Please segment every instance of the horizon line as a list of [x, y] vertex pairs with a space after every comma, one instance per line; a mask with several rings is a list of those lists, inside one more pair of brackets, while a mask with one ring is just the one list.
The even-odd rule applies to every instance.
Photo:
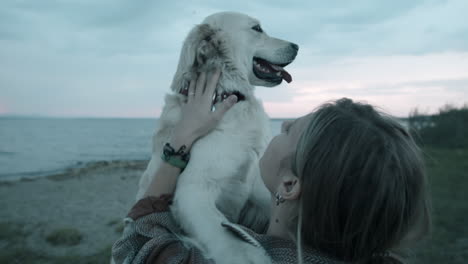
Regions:
[[[0, 114], [0, 119], [3, 118], [7, 118], [30, 119], [160, 119], [160, 116], [155, 117], [143, 116], [139, 117], [137, 116], [133, 117], [123, 116], [66, 116], [44, 115], [37, 115], [17, 114]], [[274, 120], [290, 120], [298, 118], [299, 117], [269, 117], [269, 119]], [[395, 118], [400, 119], [407, 119], [409, 116], [402, 117], [400, 116], [394, 116]]]

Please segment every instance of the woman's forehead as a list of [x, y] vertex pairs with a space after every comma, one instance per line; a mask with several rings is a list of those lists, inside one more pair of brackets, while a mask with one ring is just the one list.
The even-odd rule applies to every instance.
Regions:
[[311, 118], [312, 118], [312, 114], [308, 114], [308, 115], [303, 116], [294, 120], [292, 125], [291, 126], [291, 130], [292, 134], [296, 136], [300, 136], [308, 123], [309, 123]]

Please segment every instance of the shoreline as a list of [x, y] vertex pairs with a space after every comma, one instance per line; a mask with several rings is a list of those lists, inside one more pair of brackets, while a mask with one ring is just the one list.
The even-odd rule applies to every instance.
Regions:
[[[116, 161], [105, 161], [91, 162], [80, 168], [70, 168], [61, 173], [54, 174], [43, 177], [25, 178], [14, 180], [0, 181], [0, 242], [0, 258], [9, 252], [17, 252], [22, 255], [26, 253], [44, 255], [51, 258], [67, 256], [89, 256], [102, 253], [110, 255], [110, 247], [119, 236], [123, 227], [122, 220], [134, 202], [140, 177], [145, 169], [148, 161], [138, 160], [129, 161], [118, 160]], [[77, 244], [58, 243], [54, 244], [50, 239], [51, 235], [60, 230], [67, 230], [80, 238]], [[21, 261], [21, 255], [14, 258]]]
[[101, 160], [85, 162], [77, 162], [73, 165], [68, 166], [60, 169], [45, 171], [30, 172], [13, 174], [1, 174], [0, 180], [0, 184], [18, 181], [32, 181], [37, 180], [43, 178], [51, 178], [63, 176], [69, 174], [75, 175], [90, 170], [109, 167], [118, 167], [140, 169], [145, 169], [147, 164], [149, 160], [136, 159], [132, 159], [126, 160], [118, 159], [116, 160]]

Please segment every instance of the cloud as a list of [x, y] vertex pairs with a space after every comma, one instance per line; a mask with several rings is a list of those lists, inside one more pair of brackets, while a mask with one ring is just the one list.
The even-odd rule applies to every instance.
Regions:
[[355, 1], [325, 2], [314, 8], [315, 1], [309, 1], [310, 6], [301, 6], [301, 10], [288, 8], [284, 10], [277, 8], [276, 13], [281, 13], [282, 20], [270, 17], [270, 22], [280, 28], [284, 28], [285, 20], [291, 32], [287, 35], [309, 49], [316, 56], [370, 56], [404, 54], [411, 54], [416, 55], [452, 51], [468, 51], [468, 25], [465, 21], [465, 15], [468, 11], [468, 2], [460, 0], [452, 1]]
[[286, 4], [282, 1], [251, 1], [243, 0], [230, 3], [213, 1], [178, 1], [166, 2], [145, 0], [136, 2], [125, 0], [114, 0], [92, 1], [88, 0], [60, 2], [49, 0], [39, 1], [10, 1], [5, 2], [0, 12], [0, 37], [4, 39], [32, 41], [74, 52], [92, 50], [107, 53], [120, 52], [148, 52], [162, 49], [166, 52], [177, 52], [177, 49], [171, 48], [176, 41], [180, 41], [194, 24], [201, 22], [204, 17], [214, 12], [228, 10], [244, 12], [260, 19], [269, 34], [293, 40], [321, 55], [385, 55], [397, 53], [418, 54], [430, 52], [465, 51], [468, 47], [468, 24], [463, 22], [468, 9], [468, 2], [461, 0], [441, 1], [437, 0], [393, 1], [374, 1], [370, 0], [348, 1], [291, 1]]
[[[291, 71], [296, 72], [298, 81], [292, 83], [287, 93], [291, 95], [290, 99], [283, 99], [280, 94], [276, 99], [266, 98], [266, 108], [271, 115], [277, 117], [289, 117], [290, 111], [283, 112], [287, 105], [291, 106], [298, 115], [304, 115], [327, 100], [347, 97], [357, 100], [367, 101], [376, 105], [384, 107], [388, 113], [398, 116], [406, 116], [413, 107], [419, 107], [428, 112], [436, 112], [438, 108], [446, 103], [452, 103], [460, 105], [468, 101], [468, 52], [465, 53], [453, 53], [431, 54], [420, 56], [409, 55], [399, 56], [354, 57], [346, 58], [316, 67], [300, 68]], [[258, 91], [260, 95], [265, 91]]]
[[[342, 1], [251, 1], [243, 0], [227, 2], [213, 1], [136, 1], [122, 0], [22, 1], [4, 0], [0, 12], [0, 101], [8, 107], [9, 112], [22, 114], [116, 116], [153, 116], [159, 113], [176, 67], [182, 42], [189, 30], [206, 16], [215, 12], [229, 10], [247, 13], [261, 20], [264, 28], [270, 35], [301, 44], [299, 54], [295, 62], [287, 68], [295, 81], [272, 89], [259, 87], [256, 94], [265, 101], [266, 108], [271, 116], [295, 116], [307, 112], [322, 102], [335, 97], [350, 96], [374, 100], [387, 106], [394, 114], [405, 114], [406, 109], [417, 105], [442, 104], [454, 97], [466, 98], [463, 85], [455, 83], [467, 77], [462, 70], [467, 68], [468, 26], [464, 16], [468, 11], [468, 3], [463, 0], [376, 1], [372, 0]], [[424, 81], [433, 90], [423, 96], [434, 96], [423, 101], [407, 91], [420, 89]], [[395, 99], [385, 100], [393, 90]], [[441, 82], [437, 91], [435, 82]], [[408, 106], [400, 107], [404, 100]]]

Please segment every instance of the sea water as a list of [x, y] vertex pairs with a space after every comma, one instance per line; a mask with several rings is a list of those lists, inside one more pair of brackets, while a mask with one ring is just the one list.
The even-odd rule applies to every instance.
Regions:
[[[122, 160], [148, 160], [151, 155], [151, 145], [152, 135], [158, 124], [158, 119], [95, 118], [30, 118], [2, 117], [0, 121], [0, 181], [28, 177], [40, 177], [62, 172], [69, 168], [86, 166], [88, 162]], [[273, 135], [279, 134], [282, 120], [272, 119], [270, 123]]]

